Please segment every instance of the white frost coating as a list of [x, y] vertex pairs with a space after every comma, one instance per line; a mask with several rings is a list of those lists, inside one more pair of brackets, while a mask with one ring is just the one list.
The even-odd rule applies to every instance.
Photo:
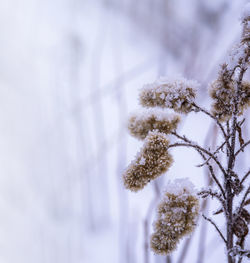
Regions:
[[149, 107], [153, 107], [157, 106], [165, 108], [165, 107], [170, 108], [177, 112], [182, 113], [189, 113], [192, 109], [192, 103], [194, 102], [198, 86], [199, 86], [198, 82], [193, 80], [189, 80], [180, 77], [175, 79], [176, 78], [169, 78], [161, 77], [153, 83], [144, 85], [140, 92], [140, 102], [142, 106]]
[[[188, 80], [182, 77], [175, 78], [167, 77], [161, 77], [158, 79], [153, 83], [144, 85], [144, 86], [142, 89], [142, 90], [147, 89], [153, 89], [157, 88], [157, 92], [164, 91], [162, 92], [166, 91], [166, 85], [167, 87], [167, 91], [171, 91], [175, 94], [172, 95], [177, 97], [176, 98], [179, 96], [178, 93], [174, 93], [177, 91], [179, 92], [179, 89], [183, 87], [183, 86], [192, 88], [193, 89], [196, 91], [200, 84], [197, 81], [193, 80]], [[164, 93], [162, 93], [161, 96], [164, 96]]]
[[186, 193], [187, 194], [195, 194], [196, 192], [195, 187], [191, 181], [187, 178], [183, 178], [181, 179], [177, 179], [172, 182], [168, 182], [164, 192], [180, 196], [181, 195]]
[[157, 121], [167, 121], [169, 122], [176, 118], [177, 116], [181, 117], [178, 114], [174, 113], [169, 113], [162, 109], [157, 107], [158, 108], [150, 108], [146, 110], [141, 110], [141, 109], [134, 112], [129, 116], [131, 117], [135, 117], [135, 119], [142, 120], [146, 120], [152, 116], [154, 116], [155, 117]]

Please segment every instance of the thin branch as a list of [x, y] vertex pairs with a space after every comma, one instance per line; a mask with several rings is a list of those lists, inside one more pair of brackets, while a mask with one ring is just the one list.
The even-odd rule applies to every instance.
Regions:
[[227, 143], [228, 148], [230, 148], [230, 145], [227, 138], [227, 135], [222, 125], [219, 121], [218, 118], [217, 118], [210, 113], [210, 112], [194, 103], [193, 102], [193, 106], [198, 110], [204, 113], [208, 116], [214, 120], [221, 130], [225, 139]]
[[225, 243], [226, 245], [227, 243], [227, 242], [223, 235], [216, 224], [213, 220], [207, 217], [203, 214], [202, 213], [203, 218], [211, 223], [215, 228]]
[[[226, 198], [226, 196], [224, 191], [219, 181], [216, 176], [213, 168], [211, 164], [208, 162], [207, 165], [209, 169], [211, 175], [213, 179], [217, 185], [219, 187], [224, 198], [225, 200]], [[205, 156], [200, 152], [199, 152], [203, 159], [205, 159]]]
[[214, 197], [218, 199], [216, 200], [219, 200], [224, 208], [225, 208], [225, 201], [222, 197], [221, 195], [216, 192], [215, 192], [210, 189], [208, 190], [203, 190], [199, 192], [198, 191], [198, 195], [202, 195], [202, 198], [206, 198], [207, 196], [211, 196], [212, 198]]
[[[181, 136], [176, 133], [177, 132], [172, 132], [171, 134], [182, 140], [186, 142], [186, 144], [180, 143], [176, 143], [168, 146], [174, 147], [177, 146], [187, 146], [195, 148], [200, 151], [205, 153], [206, 154], [211, 157], [219, 167], [226, 178], [227, 175], [225, 170], [222, 166], [221, 164], [213, 154], [209, 151], [200, 146], [196, 143], [191, 142], [191, 141], [184, 136]], [[207, 158], [203, 159], [206, 160], [206, 159]]]
[[[212, 154], [214, 155], [218, 153], [220, 149], [224, 148], [223, 147], [226, 143], [226, 141], [222, 143]], [[207, 164], [212, 158], [213, 157], [209, 157], [206, 161], [199, 165], [197, 165], [197, 167], [201, 167]]]
[[[186, 143], [174, 143], [176, 144], [171, 144], [167, 147], [169, 148], [181, 146], [191, 147], [196, 149], [199, 154], [201, 155], [204, 160], [206, 160], [206, 158], [203, 153], [202, 153], [200, 149], [197, 149], [196, 145], [194, 145]], [[226, 198], [225, 193], [219, 181], [215, 175], [215, 174], [212, 167], [208, 162], [207, 165], [210, 171], [212, 177], [216, 183], [218, 187], [219, 187], [224, 198]]]
[[213, 212], [213, 215], [217, 215], [223, 212], [223, 208], [218, 209], [217, 211]]
[[244, 148], [250, 144], [250, 140], [248, 141], [241, 146], [239, 150], [235, 153], [235, 156], [237, 156], [240, 152], [244, 150]]
[[250, 174], [250, 169], [243, 177], [240, 183], [240, 185], [243, 185], [243, 183], [247, 178]]

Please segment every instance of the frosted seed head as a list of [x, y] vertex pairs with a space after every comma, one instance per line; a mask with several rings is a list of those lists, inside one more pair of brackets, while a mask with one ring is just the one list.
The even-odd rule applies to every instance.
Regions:
[[192, 109], [192, 103], [194, 102], [196, 95], [196, 90], [199, 85], [196, 81], [189, 80], [182, 78], [177, 79], [173, 80], [169, 80], [164, 78], [161, 78], [154, 82], [155, 83], [145, 85], [141, 90], [139, 97], [141, 105], [145, 107], [156, 107], [156, 106], [164, 108], [168, 108], [172, 109], [177, 112], [182, 113], [189, 113]]
[[237, 217], [233, 226], [233, 231], [235, 235], [239, 238], [241, 238], [245, 237], [248, 233], [249, 232], [247, 224], [241, 217]]
[[186, 179], [182, 180], [177, 180], [173, 183], [168, 185], [167, 191], [165, 193], [163, 198], [158, 207], [157, 219], [154, 223], [154, 232], [151, 237], [151, 247], [154, 252], [158, 254], [166, 255], [170, 253], [175, 250], [177, 245], [182, 238], [187, 235], [191, 233], [194, 229], [198, 217], [199, 209], [199, 201], [194, 193], [194, 188], [191, 182]]
[[[210, 96], [213, 100], [211, 109], [211, 113], [216, 117], [222, 122], [229, 120], [231, 118], [234, 111], [235, 103], [236, 92], [235, 88], [236, 84], [231, 78], [230, 74], [232, 73], [228, 70], [227, 65], [221, 65], [221, 70], [219, 73], [217, 80], [216, 80], [210, 84], [209, 92]], [[250, 103], [250, 82], [242, 81], [239, 99], [238, 104], [238, 115], [243, 114], [244, 110], [249, 107]]]
[[135, 160], [129, 165], [123, 175], [123, 179], [125, 188], [129, 189], [132, 191], [137, 191], [143, 188], [147, 183], [156, 178], [162, 174], [167, 171], [172, 164], [173, 160], [172, 156], [168, 153], [167, 149], [169, 142], [165, 135], [161, 133], [154, 131], [149, 133], [145, 140], [144, 144], [141, 150], [137, 155]]
[[163, 133], [168, 134], [176, 130], [178, 123], [179, 125], [180, 119], [179, 115], [166, 113], [166, 112], [160, 109], [149, 109], [149, 110], [134, 114], [130, 116], [128, 124], [128, 129], [131, 135], [139, 139], [145, 139], [149, 132], [154, 130]]

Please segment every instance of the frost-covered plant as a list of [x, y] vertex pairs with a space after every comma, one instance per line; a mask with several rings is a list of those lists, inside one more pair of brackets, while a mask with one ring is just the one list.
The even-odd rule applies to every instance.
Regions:
[[[213, 225], [224, 243], [227, 250], [227, 257], [228, 263], [242, 262], [243, 257], [250, 257], [249, 248], [245, 248], [245, 241], [249, 232], [250, 214], [248, 209], [250, 204], [250, 188], [249, 181], [250, 169], [244, 173], [238, 169], [236, 165], [245, 148], [250, 145], [250, 139], [243, 138], [242, 129], [245, 123], [246, 113], [250, 105], [250, 83], [246, 78], [246, 73], [250, 63], [250, 3], [242, 16], [243, 31], [240, 43], [234, 48], [229, 57], [229, 61], [222, 64], [216, 80], [212, 82], [209, 88], [209, 93], [212, 100], [211, 110], [207, 110], [196, 103], [197, 82], [184, 79], [169, 80], [165, 78], [161, 78], [153, 83], [145, 85], [139, 95], [140, 104], [146, 108], [145, 113], [130, 116], [128, 127], [131, 134], [144, 142], [142, 149], [137, 155], [135, 160], [128, 166], [123, 175], [125, 187], [133, 191], [137, 191], [143, 188], [147, 183], [161, 175], [168, 170], [172, 163], [172, 158], [169, 152], [171, 148], [180, 147], [189, 147], [197, 151], [204, 162], [198, 166], [207, 168], [216, 188], [204, 189], [196, 193], [187, 181], [179, 181], [173, 184], [169, 183], [163, 198], [158, 207], [157, 219], [154, 224], [154, 232], [151, 237], [151, 247], [155, 253], [167, 255], [173, 251], [182, 237], [192, 232], [196, 224], [199, 208], [198, 196], [205, 198], [215, 198], [221, 205], [214, 215], [223, 213], [225, 217], [225, 231], [220, 229], [213, 219], [203, 214], [203, 218]], [[174, 113], [187, 114], [191, 112], [202, 113], [209, 117], [219, 129], [221, 142], [213, 152], [210, 148], [201, 146], [197, 143], [178, 133], [177, 130], [180, 119], [179, 115]], [[176, 112], [169, 114], [169, 110]]]
[[137, 191], [143, 188], [147, 183], [156, 178], [168, 170], [171, 165], [173, 161], [172, 156], [166, 150], [169, 144], [168, 140], [164, 134], [155, 131], [149, 133], [145, 140], [142, 150], [138, 153], [136, 159], [129, 165], [123, 178], [125, 187], [133, 191]]
[[158, 110], [153, 109], [149, 109], [151, 110], [144, 111], [140, 113], [134, 114], [130, 116], [128, 127], [129, 130], [131, 135], [139, 139], [145, 139], [150, 131], [155, 130], [165, 134], [168, 134], [172, 132], [170, 131], [176, 130], [178, 124], [179, 124], [180, 120], [180, 116], [176, 114], [170, 114], [164, 111], [157, 109]]
[[199, 210], [199, 201], [197, 197], [194, 192], [193, 186], [188, 180], [182, 179], [184, 180], [179, 179], [174, 182], [167, 185], [167, 188], [162, 201], [161, 202], [158, 207], [157, 219], [154, 224], [154, 232], [151, 237], [151, 247], [155, 253], [160, 254], [168, 254], [175, 250], [178, 243], [183, 236], [190, 234], [193, 230], [195, 226]]
[[160, 78], [160, 79], [151, 84], [145, 85], [141, 91], [140, 96], [140, 102], [142, 106], [147, 107], [153, 107], [158, 106], [164, 108], [169, 108], [173, 109], [177, 112], [182, 113], [189, 113], [192, 109], [192, 103], [194, 102], [196, 94], [196, 88], [199, 84], [197, 82], [190, 80], [182, 79], [178, 79], [170, 81], [165, 78]]

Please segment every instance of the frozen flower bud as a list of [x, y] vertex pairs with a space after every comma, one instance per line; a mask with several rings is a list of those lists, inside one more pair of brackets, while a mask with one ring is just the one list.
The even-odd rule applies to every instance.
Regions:
[[140, 93], [140, 102], [142, 106], [149, 107], [153, 107], [158, 106], [164, 108], [170, 108], [180, 113], [189, 113], [192, 109], [192, 103], [194, 102], [196, 95], [196, 89], [198, 85], [197, 81], [187, 80], [182, 78], [170, 81], [161, 77], [160, 79], [151, 84], [148, 84], [143, 87]]
[[137, 191], [141, 189], [150, 181], [156, 178], [168, 170], [171, 165], [173, 161], [172, 156], [168, 153], [167, 149], [169, 142], [165, 135], [161, 133], [155, 131], [149, 133], [145, 140], [144, 144], [141, 151], [137, 155], [136, 159], [128, 166], [123, 176], [125, 188], [129, 189], [132, 191]]
[[[210, 95], [213, 100], [212, 108], [211, 111], [214, 116], [218, 117], [221, 122], [226, 121], [230, 119], [233, 113], [235, 105], [234, 101], [236, 96], [235, 83], [231, 79], [230, 75], [230, 71], [227, 69], [227, 65], [223, 64], [218, 79], [213, 82], [210, 87], [209, 91]], [[243, 81], [241, 85], [241, 88], [239, 96], [238, 107], [238, 115], [241, 115], [246, 108], [250, 106], [250, 83]]]
[[165, 111], [158, 109], [149, 109], [147, 111], [131, 115], [129, 119], [128, 128], [130, 132], [131, 135], [139, 139], [145, 139], [149, 132], [154, 130], [157, 131], [167, 134], [172, 133], [170, 132], [175, 131], [180, 121], [180, 119], [179, 115], [166, 113]]
[[178, 179], [173, 184], [169, 184], [163, 198], [158, 207], [158, 212], [156, 221], [154, 223], [154, 232], [151, 237], [151, 247], [154, 252], [158, 254], [166, 255], [170, 253], [175, 250], [178, 243], [184, 236], [190, 234], [194, 229], [198, 217], [199, 209], [199, 201], [195, 194], [193, 184], [187, 179]]
[[239, 217], [238, 216], [235, 220], [235, 222], [233, 226], [233, 231], [235, 235], [239, 238], [245, 237], [248, 233], [249, 232], [247, 224], [243, 218]]
[[227, 69], [227, 65], [223, 64], [218, 79], [211, 83], [209, 90], [210, 95], [213, 100], [212, 108], [211, 110], [212, 114], [220, 119], [220, 121], [227, 121], [232, 116], [233, 108], [233, 103], [234, 87], [230, 77], [230, 73]]

